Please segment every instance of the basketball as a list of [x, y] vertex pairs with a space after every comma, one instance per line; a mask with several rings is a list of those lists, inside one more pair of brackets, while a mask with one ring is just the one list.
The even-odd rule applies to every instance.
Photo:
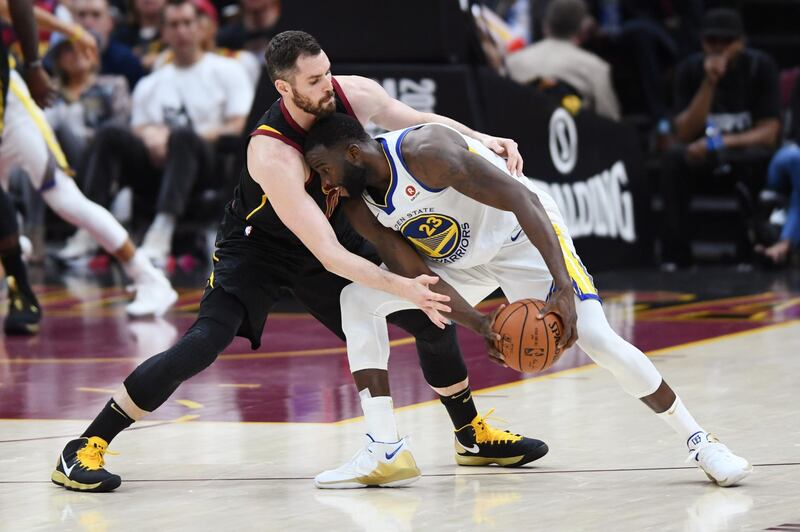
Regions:
[[549, 313], [542, 319], [537, 319], [538, 312], [546, 305], [543, 301], [532, 299], [525, 299], [510, 304], [495, 316], [492, 329], [503, 338], [496, 344], [496, 348], [504, 355], [505, 363], [511, 368], [524, 373], [536, 373], [549, 368], [559, 359], [564, 349], [557, 347], [563, 332], [563, 322], [557, 314]]

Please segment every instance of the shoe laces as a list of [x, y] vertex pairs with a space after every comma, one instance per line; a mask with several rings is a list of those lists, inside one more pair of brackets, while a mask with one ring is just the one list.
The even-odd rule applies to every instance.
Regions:
[[728, 461], [735, 456], [728, 447], [721, 443], [717, 442], [712, 442], [701, 446], [696, 449], [691, 451], [686, 461], [689, 462], [694, 461], [700, 464], [700, 452], [703, 456], [702, 463], [710, 469], [715, 469], [718, 464], [722, 462]]
[[[477, 416], [471, 423], [475, 431], [476, 443], [486, 444], [487, 443], [492, 444], [497, 443], [516, 442], [521, 440], [522, 436], [518, 434], [513, 434], [506, 430], [500, 430], [489, 425], [488, 420], [494, 412], [495, 408], [491, 408], [486, 414]], [[492, 418], [501, 422], [506, 422], [498, 417]]]
[[104, 456], [107, 452], [110, 456], [120, 454], [107, 450], [107, 444], [101, 439], [97, 437], [91, 437], [83, 447], [77, 451], [76, 456], [79, 463], [87, 470], [98, 470], [102, 468], [104, 464]]

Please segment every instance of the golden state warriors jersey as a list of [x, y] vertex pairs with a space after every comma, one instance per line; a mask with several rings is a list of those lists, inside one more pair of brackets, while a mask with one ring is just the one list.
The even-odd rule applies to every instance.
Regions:
[[[402, 148], [402, 142], [408, 132], [424, 126], [433, 127], [449, 127], [439, 124], [424, 124], [410, 128], [386, 133], [376, 137], [383, 149], [391, 170], [390, 184], [383, 202], [376, 202], [366, 191], [363, 197], [369, 208], [381, 224], [400, 232], [423, 255], [432, 261], [460, 269], [470, 268], [490, 261], [514, 232], [519, 231], [519, 225], [513, 212], [500, 210], [479, 202], [450, 187], [439, 189], [428, 187], [414, 177], [405, 165]], [[462, 135], [473, 156], [482, 157], [510, 176], [505, 160], [476, 140]], [[560, 221], [561, 217], [553, 199], [524, 176], [515, 179], [537, 194], [552, 221]]]

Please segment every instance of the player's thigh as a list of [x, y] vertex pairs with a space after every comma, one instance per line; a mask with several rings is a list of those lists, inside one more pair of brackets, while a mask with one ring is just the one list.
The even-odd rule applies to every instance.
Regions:
[[530, 298], [545, 300], [552, 286], [553, 278], [540, 252], [526, 239], [522, 237], [515, 243], [509, 246], [505, 246], [487, 267], [494, 276], [509, 301], [513, 302], [521, 299]]
[[291, 289], [295, 297], [305, 308], [308, 312], [327, 328], [341, 339], [346, 339], [342, 330], [342, 314], [340, 300], [342, 290], [352, 282], [328, 271], [319, 264], [319, 267], [304, 271], [297, 275], [296, 280]]
[[481, 302], [499, 287], [497, 280], [482, 268], [457, 269], [437, 264], [429, 264], [431, 271], [443, 281], [448, 283], [463, 298], [472, 306], [474, 306]]
[[46, 171], [53, 161], [62, 168], [69, 168], [52, 130], [47, 123], [44, 114], [31, 97], [23, 81], [16, 72], [12, 71], [5, 110], [5, 122], [2, 143], [0, 147], [0, 174], [5, 184], [11, 168], [21, 167], [28, 175], [38, 190], [48, 185], [43, 181], [53, 173]]

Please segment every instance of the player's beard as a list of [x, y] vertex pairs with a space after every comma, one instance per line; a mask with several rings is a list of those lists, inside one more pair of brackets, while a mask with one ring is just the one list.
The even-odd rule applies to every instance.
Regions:
[[356, 198], [360, 197], [363, 193], [366, 187], [366, 180], [367, 168], [356, 166], [345, 159], [344, 163], [342, 179], [342, 187], [346, 190], [349, 197]]
[[295, 90], [294, 89], [292, 99], [293, 103], [302, 110], [319, 118], [332, 114], [336, 109], [335, 99], [333, 91], [329, 92], [323, 99], [315, 103], [311, 99], [304, 96]]

